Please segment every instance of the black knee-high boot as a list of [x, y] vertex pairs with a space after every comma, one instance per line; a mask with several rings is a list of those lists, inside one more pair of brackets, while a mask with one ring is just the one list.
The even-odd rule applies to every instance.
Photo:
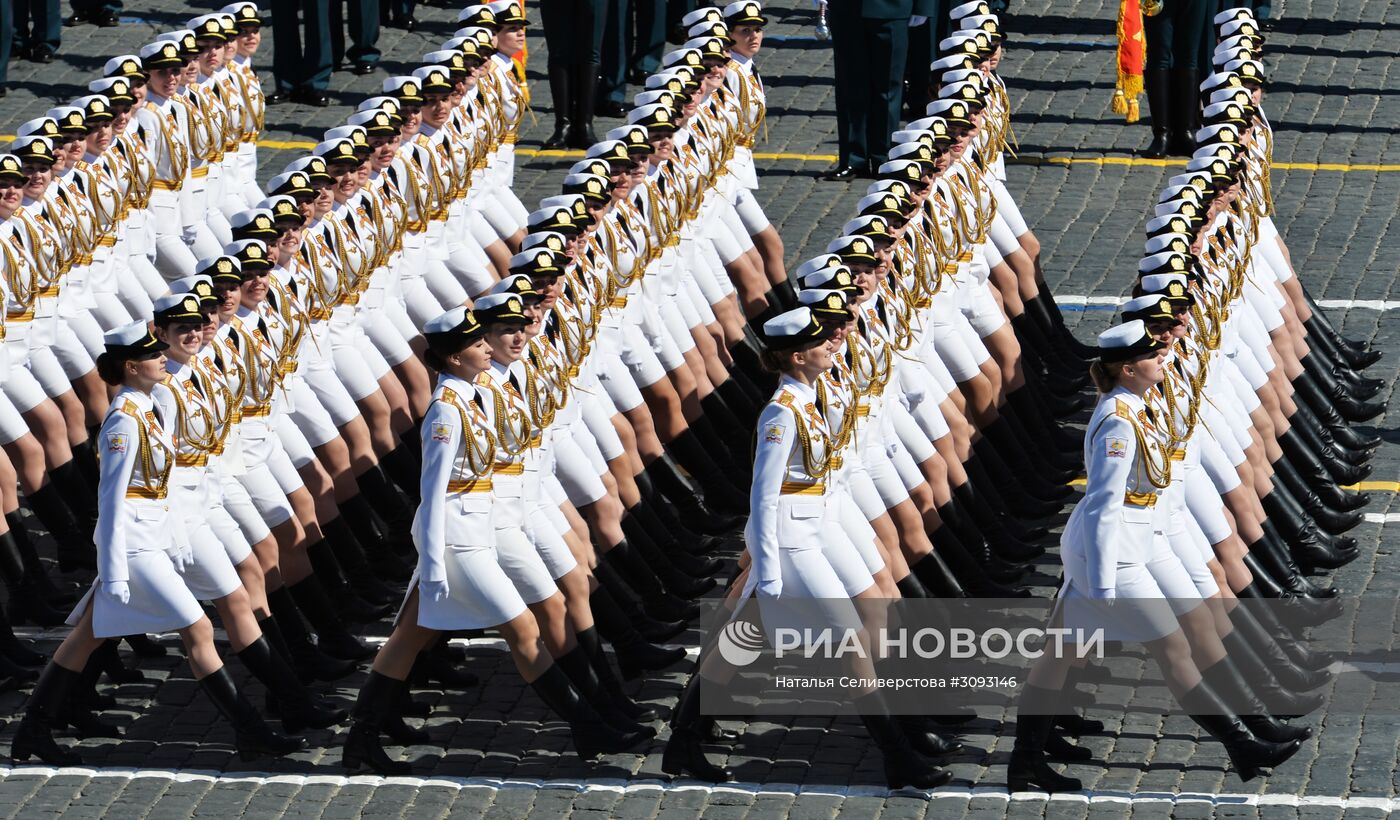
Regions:
[[573, 90], [574, 76], [570, 66], [561, 62], [550, 61], [547, 70], [549, 84], [554, 112], [554, 129], [541, 145], [546, 149], [560, 149], [566, 147], [574, 108]]
[[275, 647], [285, 646], [289, 658], [303, 683], [340, 680], [355, 670], [357, 661], [331, 657], [320, 650], [311, 640], [302, 618], [302, 614], [291, 592], [285, 586], [266, 593], [272, 617], [259, 622], [265, 635], [270, 635]]
[[669, 555], [652, 541], [647, 529], [635, 515], [628, 514], [623, 517], [621, 523], [629, 545], [635, 547], [651, 570], [657, 577], [667, 591], [678, 598], [689, 600], [699, 597], [714, 588], [718, 583], [712, 578], [697, 578], [684, 572], [672, 563]]
[[681, 542], [681, 536], [674, 527], [663, 520], [655, 505], [644, 500], [627, 510], [627, 515], [634, 518], [639, 522], [653, 542], [665, 552], [666, 556], [678, 569], [697, 578], [705, 578], [711, 576], [723, 566], [723, 561], [703, 557], [695, 552], [707, 549], [710, 545], [699, 539], [689, 547]]
[[59, 766], [75, 766], [82, 762], [77, 752], [57, 746], [52, 736], [52, 731], [61, 719], [60, 714], [70, 692], [80, 682], [81, 673], [67, 669], [51, 661], [43, 672], [31, 695], [23, 718], [12, 742], [11, 757], [17, 761], [26, 761], [36, 756], [47, 764]]
[[711, 455], [708, 448], [697, 435], [695, 428], [688, 428], [665, 446], [703, 489], [705, 502], [718, 511], [741, 515], [748, 513], [748, 499], [724, 473]]
[[614, 706], [631, 720], [641, 723], [645, 723], [656, 719], [656, 712], [652, 709], [635, 702], [625, 691], [622, 684], [612, 667], [604, 651], [600, 634], [595, 627], [577, 631], [576, 636], [580, 648], [588, 659], [604, 692], [609, 696]]
[[1055, 720], [1054, 710], [1060, 701], [1060, 692], [1029, 685], [1023, 688], [1016, 720], [1015, 744], [1008, 766], [1008, 790], [1012, 792], [1039, 790], [1051, 792], [1079, 791], [1083, 786], [1078, 779], [1062, 775], [1050, 768], [1046, 752]]
[[359, 662], [370, 659], [375, 651], [362, 644], [346, 630], [345, 624], [336, 613], [329, 597], [316, 575], [313, 574], [295, 584], [286, 585], [286, 589], [295, 601], [298, 609], [304, 614], [319, 636], [317, 647], [331, 657]]
[[320, 523], [326, 542], [350, 585], [358, 596], [374, 606], [398, 602], [402, 597], [401, 591], [391, 588], [369, 564], [365, 550], [347, 518], [342, 515]]
[[710, 535], [718, 535], [732, 532], [744, 522], [742, 515], [719, 510], [707, 504], [703, 492], [682, 471], [676, 460], [667, 452], [645, 467], [644, 474], [649, 477], [659, 494], [674, 505], [681, 520], [691, 529]]
[[726, 768], [714, 764], [706, 757], [701, 744], [705, 740], [704, 719], [700, 711], [700, 694], [701, 678], [697, 670], [689, 679], [678, 701], [670, 722], [671, 733], [663, 754], [662, 771], [674, 777], [689, 775], [704, 782], [719, 783], [733, 780], [733, 774]]
[[372, 623], [386, 616], [393, 611], [392, 605], [385, 603], [377, 604], [364, 600], [353, 590], [339, 561], [328, 543], [323, 539], [307, 546], [307, 556], [315, 571], [315, 575], [328, 590], [333, 592], [333, 601], [337, 606], [337, 611], [345, 621], [363, 624]]
[[405, 776], [411, 772], [410, 763], [389, 759], [380, 742], [379, 733], [384, 724], [394, 716], [397, 702], [406, 688], [405, 682], [371, 671], [367, 680], [359, 695], [352, 712], [353, 721], [342, 751], [342, 766], [348, 770], [355, 771], [367, 766], [380, 775], [391, 776]]
[[70, 572], [81, 569], [96, 571], [96, 550], [90, 537], [83, 534], [71, 509], [65, 502], [58, 484], [52, 480], [40, 488], [24, 497], [40, 522], [55, 540], [58, 548], [58, 561], [61, 572]]
[[617, 572], [641, 598], [647, 611], [655, 617], [664, 620], [690, 621], [699, 616], [699, 605], [683, 600], [669, 593], [645, 559], [624, 539], [601, 554], [600, 564], [606, 564]]
[[8, 613], [11, 620], [22, 622], [28, 621], [44, 627], [57, 626], [65, 622], [66, 615], [52, 605], [37, 582], [36, 576], [26, 566], [17, 535], [24, 535], [12, 529], [0, 535], [0, 576], [9, 595]]
[[[600, 585], [590, 593], [590, 607], [594, 615], [597, 631], [613, 646], [623, 677], [629, 680], [642, 676], [644, 672], [665, 669], [685, 658], [685, 650], [680, 647], [663, 647], [650, 642], [668, 640], [686, 629], [684, 622], [662, 623], [649, 619], [634, 600], [632, 614], [619, 600], [613, 588], [624, 585], [609, 568], [603, 568], [603, 573], [595, 573]], [[655, 636], [649, 639], [643, 632], [643, 628]]]
[[1224, 745], [1238, 776], [1247, 782], [1260, 774], [1260, 770], [1281, 764], [1298, 751], [1301, 742], [1296, 740], [1278, 743], [1261, 740], [1250, 731], [1206, 681], [1202, 680], [1198, 685], [1181, 696], [1180, 703], [1194, 721]]
[[103, 660], [98, 653], [106, 650], [115, 651], [116, 641], [109, 640], [88, 659], [78, 681], [74, 684], [61, 711], [61, 721], [72, 727], [79, 738], [120, 738], [122, 734], [119, 728], [103, 721], [95, 714], [96, 684], [103, 671]]
[[276, 700], [283, 727], [288, 733], [295, 733], [307, 728], [321, 729], [341, 723], [349, 714], [344, 710], [328, 708], [316, 701], [298, 678], [286, 659], [276, 652], [266, 636], [261, 636], [236, 654], [245, 666], [268, 690]]
[[231, 723], [236, 733], [236, 749], [241, 759], [249, 760], [262, 756], [284, 756], [305, 748], [306, 742], [302, 738], [285, 736], [271, 729], [260, 714], [239, 691], [226, 666], [198, 680], [200, 687], [214, 704], [223, 717]]
[[590, 759], [599, 755], [626, 751], [646, 739], [642, 733], [622, 730], [605, 721], [584, 699], [567, 674], [555, 662], [530, 685], [549, 708], [569, 723], [576, 751], [580, 758]]

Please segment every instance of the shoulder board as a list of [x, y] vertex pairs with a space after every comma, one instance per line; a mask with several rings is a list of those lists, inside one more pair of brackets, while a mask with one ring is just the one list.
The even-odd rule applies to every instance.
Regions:
[[140, 418], [141, 412], [135, 403], [129, 400], [125, 400], [119, 410], [123, 413], [131, 416], [134, 418]]
[[1134, 418], [1129, 405], [1120, 399], [1115, 399], [1115, 409], [1114, 414], [1119, 417], [1126, 419], [1130, 421]]
[[457, 394], [450, 388], [444, 388], [441, 395], [441, 400], [451, 403], [456, 403], [457, 399]]

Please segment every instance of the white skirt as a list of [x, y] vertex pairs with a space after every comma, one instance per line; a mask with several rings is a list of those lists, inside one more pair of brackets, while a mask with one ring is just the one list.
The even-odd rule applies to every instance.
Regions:
[[123, 604], [100, 589], [102, 582], [97, 580], [76, 606], [66, 622], [71, 626], [76, 626], [91, 601], [93, 608], [93, 629], [95, 637], [106, 638], [135, 634], [167, 632], [186, 628], [205, 616], [199, 602], [176, 570], [170, 557], [162, 549], [148, 549], [128, 554], [127, 558], [130, 594], [129, 603]]
[[[496, 548], [491, 546], [463, 546], [447, 545], [444, 557], [449, 593], [446, 599], [434, 601], [420, 595], [418, 622], [421, 627], [442, 631], [481, 629], [499, 626], [519, 616], [526, 608], [526, 604], [510, 578], [502, 568]], [[416, 570], [407, 589], [409, 594], [418, 587], [419, 576]]]

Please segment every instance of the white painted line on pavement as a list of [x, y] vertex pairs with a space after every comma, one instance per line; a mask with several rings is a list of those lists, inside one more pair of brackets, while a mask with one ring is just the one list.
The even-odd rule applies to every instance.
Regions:
[[1365, 522], [1376, 523], [1389, 523], [1400, 522], [1400, 513], [1367, 513], [1363, 515]]
[[[817, 795], [843, 797], [885, 797], [920, 793], [911, 789], [894, 791], [878, 786], [859, 786], [737, 783], [710, 784], [693, 781], [625, 780], [612, 778], [550, 780], [467, 777], [385, 777], [370, 775], [225, 774], [206, 770], [190, 770], [0, 765], [0, 776], [73, 776], [132, 780], [162, 779], [174, 782], [204, 782], [216, 784], [267, 784], [354, 786], [405, 786], [413, 788], [442, 788], [454, 791], [480, 788], [495, 792], [506, 790], [560, 790], [587, 793], [609, 792], [624, 795], [648, 792], [689, 792], [750, 794], [756, 796], [786, 796]], [[1374, 808], [1388, 813], [1400, 809], [1400, 799], [1383, 797], [1344, 797], [1327, 795], [1141, 792], [1091, 791], [1049, 795], [1027, 792], [1010, 794], [1000, 787], [946, 787], [925, 794], [930, 800], [969, 800], [975, 797], [1021, 802], [1048, 802], [1094, 804], [1202, 803], [1219, 806], [1321, 806], [1346, 809]]]
[[[1128, 297], [1070, 295], [1056, 295], [1055, 299], [1060, 308], [1072, 310], [1110, 310], [1126, 302]], [[1324, 308], [1348, 310], [1364, 310], [1387, 311], [1400, 309], [1400, 301], [1388, 300], [1319, 300], [1318, 304]]]

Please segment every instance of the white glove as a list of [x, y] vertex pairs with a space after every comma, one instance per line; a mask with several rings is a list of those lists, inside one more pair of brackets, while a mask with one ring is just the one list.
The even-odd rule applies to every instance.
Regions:
[[1116, 599], [1116, 588], [1096, 588], [1093, 593], [1093, 597], [1099, 600], [1112, 601]]
[[191, 544], [187, 543], [177, 547], [171, 558], [177, 572], [183, 573], [189, 569], [194, 565], [194, 556]]
[[432, 601], [441, 601], [447, 599], [449, 595], [449, 587], [448, 583], [445, 579], [440, 581], [428, 581], [420, 580], [419, 584], [420, 596]]
[[758, 598], [774, 599], [778, 598], [781, 594], [783, 584], [781, 579], [765, 582], [760, 582], [757, 587], [756, 592]]
[[104, 591], [122, 605], [128, 604], [130, 600], [130, 589], [127, 581], [115, 581], [111, 582], [103, 582]]

